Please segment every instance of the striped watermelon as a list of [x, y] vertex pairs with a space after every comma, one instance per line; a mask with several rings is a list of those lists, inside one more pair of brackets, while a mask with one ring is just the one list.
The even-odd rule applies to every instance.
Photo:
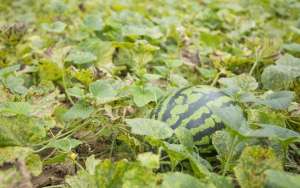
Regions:
[[221, 107], [229, 105], [233, 103], [232, 99], [216, 88], [208, 86], [201, 85], [197, 86], [183, 88], [169, 95], [159, 102], [156, 108], [151, 113], [151, 118], [165, 122], [171, 127], [175, 129], [179, 127], [184, 127], [188, 128], [191, 132], [193, 136], [195, 144], [198, 145], [203, 146], [211, 143], [211, 135], [218, 130], [224, 128], [224, 125], [217, 116], [213, 114], [210, 108], [212, 106]]

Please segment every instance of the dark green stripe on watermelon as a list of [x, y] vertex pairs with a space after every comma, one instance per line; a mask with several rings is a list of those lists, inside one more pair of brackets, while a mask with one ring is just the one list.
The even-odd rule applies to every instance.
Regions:
[[[210, 101], [218, 98], [222, 96], [225, 96], [220, 93], [214, 92], [213, 92], [209, 95], [205, 95], [204, 93], [204, 97], [197, 101], [193, 103], [189, 104], [188, 109], [188, 111], [179, 115], [179, 117], [178, 121], [174, 124], [170, 126], [174, 129], [175, 129], [181, 124], [183, 120], [189, 117], [194, 114], [194, 112], [201, 108], [202, 107], [206, 105], [206, 103]], [[199, 121], [198, 124], [203, 124], [205, 119], [207, 119], [203, 116], [202, 116], [197, 120]], [[163, 115], [162, 121], [166, 121], [167, 120]], [[187, 128], [193, 128], [188, 126], [190, 125], [187, 125]], [[210, 112], [209, 114], [211, 114]]]
[[[158, 119], [158, 115], [161, 111], [162, 110], [162, 106], [164, 102], [168, 97], [169, 96], [167, 96], [163, 98], [158, 105], [151, 113], [150, 117], [156, 119]], [[173, 97], [175, 98], [179, 95], [180, 95], [181, 92], [191, 87], [186, 87], [184, 88], [183, 88], [176, 93], [175, 94]]]
[[204, 137], [212, 134], [215, 132], [224, 128], [224, 124], [222, 123], [216, 123], [214, 127], [210, 127], [199, 132], [195, 135], [194, 134], [194, 138], [193, 136], [194, 140], [200, 140]]
[[167, 108], [163, 113], [162, 117], [162, 121], [164, 121], [170, 118], [171, 114], [170, 113], [171, 109], [175, 107], [176, 103], [175, 105], [175, 99], [179, 97], [180, 96], [186, 97], [184, 98], [187, 99], [187, 96], [181, 94], [186, 90], [190, 88], [191, 87], [186, 87], [188, 88], [184, 88], [175, 93], [174, 96], [171, 97], [169, 101], [168, 100]]
[[220, 107], [229, 105], [233, 103], [231, 99], [222, 92], [214, 87], [204, 86], [195, 86], [193, 87], [189, 87], [183, 88], [176, 92], [164, 98], [157, 106], [153, 111], [151, 115], [151, 118], [163, 121], [168, 123], [171, 128], [175, 129], [181, 126], [188, 128], [192, 131], [195, 143], [200, 144], [208, 144], [209, 140], [205, 137], [212, 135], [216, 131], [224, 128], [224, 124], [214, 115], [210, 109], [211, 105]]

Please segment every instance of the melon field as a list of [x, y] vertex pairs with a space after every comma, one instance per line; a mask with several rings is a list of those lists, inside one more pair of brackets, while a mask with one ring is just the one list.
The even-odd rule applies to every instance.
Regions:
[[265, 188], [300, 188], [300, 0], [0, 0], [0, 188]]

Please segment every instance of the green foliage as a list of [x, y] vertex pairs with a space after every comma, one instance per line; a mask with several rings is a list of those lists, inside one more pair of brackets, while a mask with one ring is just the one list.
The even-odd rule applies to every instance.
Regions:
[[0, 145], [1, 147], [6, 146], [29, 146], [33, 144], [36, 144], [43, 140], [43, 139], [46, 135], [46, 131], [44, 127], [43, 126], [42, 122], [35, 118], [25, 117], [27, 116], [18, 115], [20, 116], [12, 117], [8, 117], [0, 116], [0, 131], [1, 129], [0, 136]]
[[211, 167], [211, 166], [208, 161], [207, 161], [197, 154], [196, 152], [190, 151], [184, 146], [180, 144], [170, 144], [164, 141], [163, 146], [164, 150], [167, 152], [170, 158], [171, 162], [171, 167], [174, 168], [182, 161], [184, 160], [188, 160], [193, 171], [196, 176], [203, 177], [209, 175]]
[[242, 74], [234, 77], [228, 78], [222, 78], [219, 80], [220, 84], [224, 85], [224, 86], [229, 88], [233, 90], [242, 91], [254, 91], [258, 88], [258, 84], [254, 77], [251, 76], [246, 74]]
[[207, 178], [208, 180], [208, 181], [213, 183], [214, 185], [214, 187], [219, 188], [233, 188], [234, 186], [233, 182], [231, 177], [218, 175], [213, 173]]
[[[221, 162], [222, 166], [223, 169], [227, 168], [232, 169], [233, 166], [234, 168], [235, 163], [239, 157], [242, 151], [247, 144], [250, 144], [245, 141], [241, 141], [237, 142], [236, 138], [225, 131], [218, 131], [213, 135], [212, 140], [212, 142], [218, 154], [217, 157], [220, 162]], [[228, 167], [225, 166], [228, 165]]]
[[251, 137], [263, 137], [274, 138], [278, 139], [282, 141], [296, 141], [300, 138], [300, 134], [298, 132], [277, 126], [273, 125], [263, 124], [257, 124], [257, 126], [261, 128], [255, 129], [251, 128], [243, 115], [243, 114], [240, 108], [236, 106], [230, 105], [232, 106], [221, 108], [213, 108], [214, 113], [216, 113], [228, 127], [232, 132], [233, 130], [234, 134], [239, 134], [240, 136]]
[[74, 104], [74, 106], [67, 111], [63, 116], [64, 120], [68, 121], [78, 119], [85, 119], [89, 117], [90, 115], [94, 110], [94, 108], [84, 101], [79, 101], [78, 103]]
[[197, 179], [187, 174], [176, 172], [172, 173], [166, 173], [163, 178], [164, 178], [164, 180], [161, 186], [163, 188], [184, 188], [192, 188], [201, 187], [205, 187], [205, 184], [201, 182]]
[[94, 82], [89, 85], [89, 90], [92, 95], [99, 101], [104, 102], [110, 101], [116, 98], [117, 94], [116, 88], [113, 87], [112, 83], [109, 82], [105, 80], [99, 80], [95, 82]]
[[192, 150], [194, 146], [193, 139], [193, 137], [190, 131], [190, 130], [187, 129], [183, 127], [179, 127], [179, 128], [175, 130], [175, 134], [181, 144], [188, 148], [190, 150]]
[[141, 165], [146, 167], [150, 169], [158, 169], [160, 164], [159, 163], [159, 156], [150, 152], [145, 152], [147, 153], [142, 153], [138, 155], [137, 160], [140, 161]]
[[76, 147], [77, 146], [82, 143], [81, 141], [74, 139], [66, 138], [62, 138], [64, 139], [59, 139], [50, 141], [48, 145], [46, 146], [48, 147], [58, 149], [64, 152], [70, 152], [71, 150], [72, 149]]
[[39, 70], [39, 73], [40, 79], [45, 80], [56, 80], [61, 78], [63, 73], [62, 74], [62, 70], [58, 65], [58, 64], [50, 62], [43, 62], [38, 66]]
[[97, 14], [93, 14], [87, 15], [84, 19], [84, 24], [86, 27], [88, 29], [92, 31], [100, 31], [103, 27], [101, 16], [101, 14], [95, 13]]
[[293, 174], [281, 171], [275, 170], [268, 170], [265, 172], [266, 176], [266, 182], [267, 180], [266, 187], [282, 188], [285, 187], [299, 187], [300, 176], [298, 175]]
[[133, 96], [133, 100], [135, 104], [139, 107], [143, 107], [144, 106], [150, 102], [153, 101], [157, 102], [159, 97], [161, 97], [161, 93], [162, 93], [160, 89], [156, 87], [150, 86], [152, 85], [142, 86], [134, 85], [130, 88], [130, 92], [131, 92]]
[[240, 134], [242, 135], [249, 130], [249, 128], [247, 124], [247, 122], [240, 107], [231, 105], [230, 106], [221, 108], [213, 107], [212, 109], [215, 114], [219, 117], [220, 117], [223, 122], [233, 131], [235, 131]]
[[274, 92], [266, 95], [264, 99], [261, 99], [254, 102], [257, 104], [262, 104], [270, 107], [274, 109], [287, 109], [293, 100], [294, 98], [294, 93], [289, 91], [277, 91], [279, 92]]
[[29, 103], [25, 102], [2, 102], [4, 103], [0, 103], [0, 113], [5, 113], [17, 115], [22, 115], [29, 116], [32, 112], [33, 111], [32, 107]]
[[265, 148], [263, 148], [259, 146], [255, 146], [253, 147], [249, 147], [245, 148], [241, 156], [237, 165], [234, 169], [234, 172], [241, 187], [246, 188], [250, 187], [252, 188], [261, 187], [265, 184], [266, 180], [266, 178], [265, 171], [269, 169], [282, 170], [282, 166], [281, 161], [277, 159], [274, 153], [271, 149]]
[[82, 51], [80, 50], [74, 49], [70, 51], [68, 56], [67, 56], [65, 60], [68, 61], [70, 61], [77, 65], [80, 65], [90, 63], [97, 60], [97, 58], [93, 53], [89, 52]]
[[41, 25], [44, 30], [48, 32], [55, 33], [61, 33], [65, 30], [66, 26], [66, 24], [60, 21], [56, 21], [58, 22], [50, 23], [52, 24], [44, 23]]
[[150, 136], [159, 139], [163, 139], [171, 137], [173, 135], [174, 131], [165, 123], [157, 120], [140, 118], [136, 118], [134, 119], [127, 119], [126, 121], [128, 125], [131, 129], [132, 133], [139, 135], [148, 136]]
[[[33, 186], [80, 187], [198, 187], [231, 188], [236, 186], [249, 187], [297, 187], [299, 183], [299, 142], [300, 50], [299, 0], [202, 0], [150, 0], [146, 1], [134, 0], [42, 0], [1, 0], [0, 7], [0, 188], [17, 187], [24, 182], [24, 171], [20, 170], [19, 162], [25, 162], [24, 168]], [[218, 88], [230, 97], [235, 105], [211, 106], [212, 116], [225, 122], [225, 128], [212, 135], [212, 143], [207, 148], [217, 151], [206, 155], [207, 146], [198, 146], [193, 141], [193, 134], [198, 131], [181, 127], [175, 130], [166, 125], [169, 123], [145, 119], [166, 95], [185, 86], [210, 85]], [[183, 100], [194, 100], [188, 94]], [[40, 180], [46, 181], [39, 186]], [[185, 110], [178, 106], [176, 110]]]
[[42, 162], [39, 156], [40, 155], [35, 154], [32, 149], [25, 147], [6, 147], [0, 149], [0, 165], [2, 165], [5, 163], [13, 163], [17, 161], [18, 160], [24, 161], [27, 168], [32, 174], [36, 176], [40, 174], [42, 171]]
[[291, 43], [283, 45], [283, 48], [288, 51], [290, 52], [299, 53], [300, 53], [300, 45], [296, 43]]
[[20, 77], [10, 76], [5, 80], [6, 87], [10, 89], [10, 91], [16, 94], [25, 95], [27, 93], [27, 89], [24, 85], [24, 79]]
[[159, 177], [156, 177], [151, 170], [134, 163], [132, 163], [125, 161], [119, 161], [114, 163], [109, 160], [100, 161], [96, 159], [92, 156], [87, 159], [86, 164], [87, 169], [79, 171], [77, 175], [72, 177], [67, 177], [66, 181], [70, 188], [97, 187], [102, 188], [109, 187], [139, 187], [143, 186], [151, 187], [155, 187], [156, 183], [159, 179]]
[[288, 54], [281, 57], [281, 58], [276, 61], [276, 65], [272, 65], [264, 69], [263, 73], [262, 74], [262, 82], [265, 88], [274, 90], [285, 89], [289, 88], [291, 86], [292, 82], [296, 81], [296, 78], [300, 76], [300, 59], [292, 56]]

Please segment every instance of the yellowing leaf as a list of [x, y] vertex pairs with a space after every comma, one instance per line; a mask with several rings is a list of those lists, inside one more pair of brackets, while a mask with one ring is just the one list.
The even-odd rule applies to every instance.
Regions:
[[159, 167], [159, 155], [154, 154], [150, 152], [145, 152], [147, 153], [142, 153], [138, 155], [137, 159], [141, 164], [141, 165], [151, 169], [158, 169]]

